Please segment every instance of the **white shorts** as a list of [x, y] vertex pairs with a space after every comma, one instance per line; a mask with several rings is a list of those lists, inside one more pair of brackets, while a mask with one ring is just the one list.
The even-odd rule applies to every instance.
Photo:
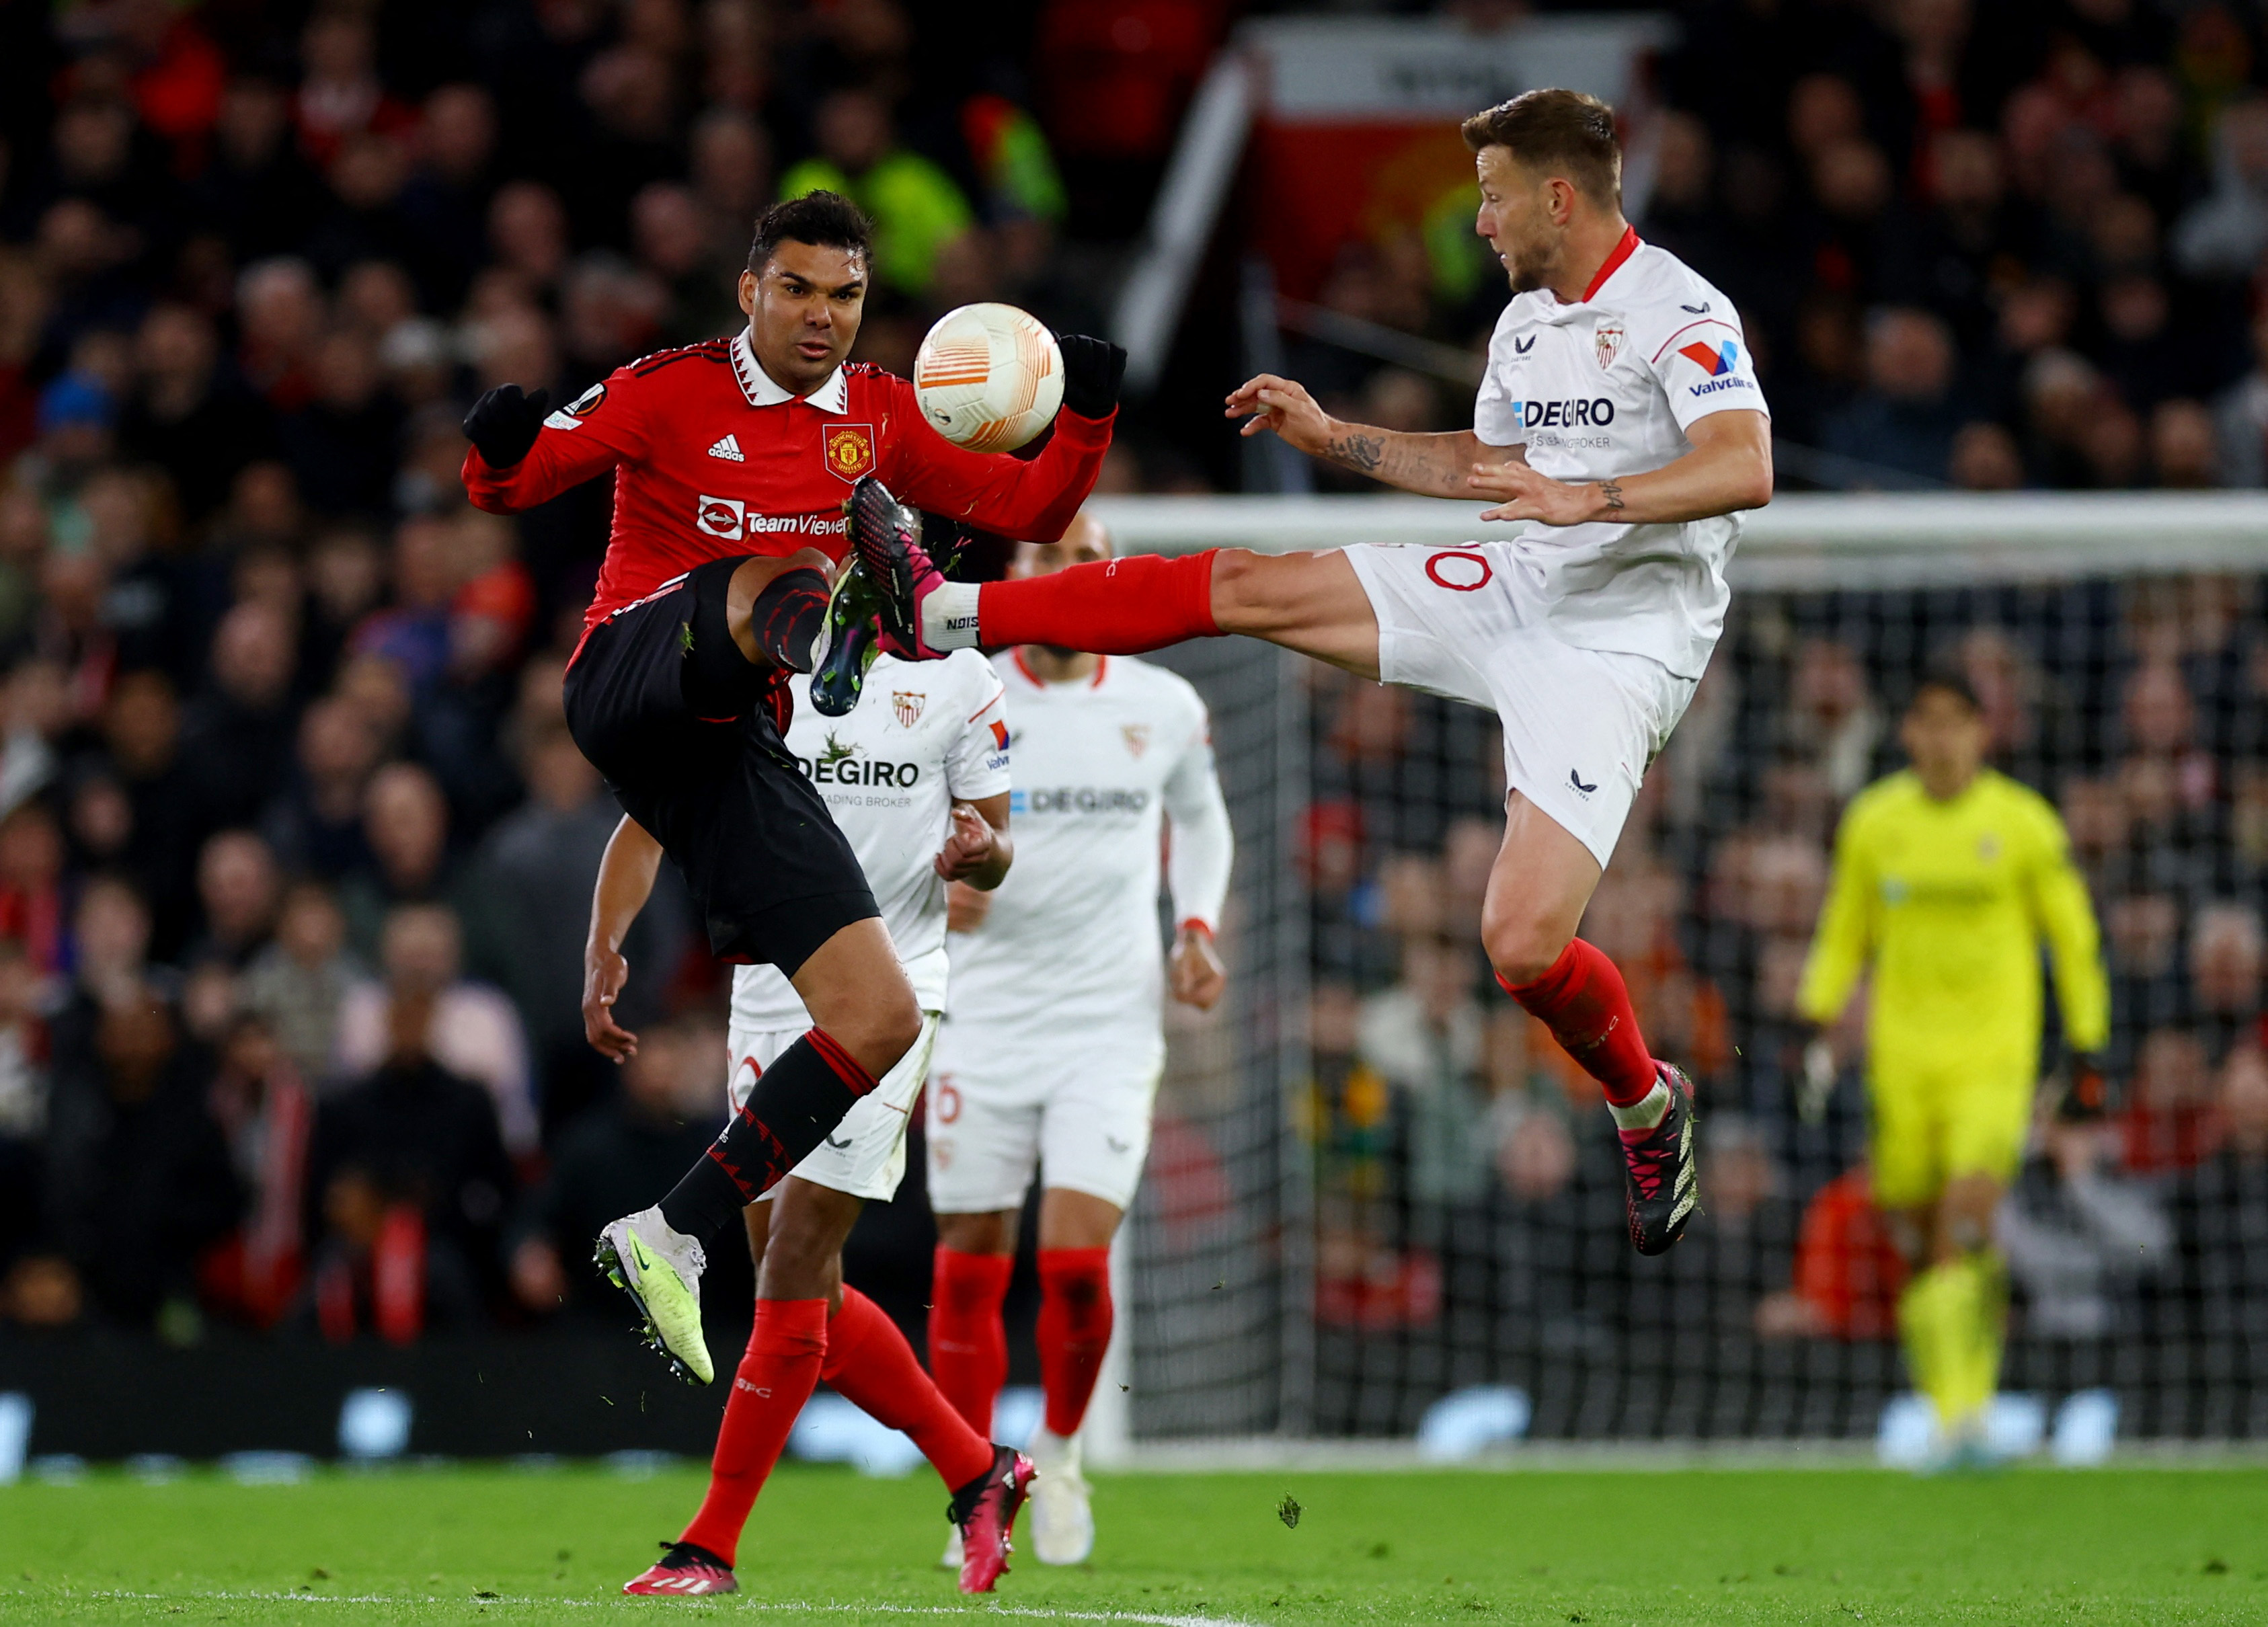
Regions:
[[[940, 1021], [937, 1013], [925, 1013], [920, 1036], [902, 1059], [854, 1106], [835, 1130], [789, 1173], [814, 1184], [865, 1199], [888, 1201], [895, 1196], [905, 1172], [905, 1143], [910, 1115], [927, 1074]], [[760, 1072], [809, 1029], [754, 1031], [734, 1026], [728, 1035], [732, 1064], [728, 1093], [734, 1111], [745, 1104]]]
[[1563, 641], [1552, 629], [1535, 570], [1510, 542], [1482, 542], [1450, 548], [1417, 545], [1361, 546], [1344, 550], [1373, 607], [1379, 625], [1381, 674], [1385, 681], [1491, 708], [1501, 721], [1507, 784], [1582, 842], [1603, 866], [1609, 862], [1645, 772], [1689, 704], [1697, 684], [1646, 656], [1587, 649]]
[[947, 1024], [925, 1103], [928, 1196], [933, 1212], [980, 1213], [1020, 1209], [1036, 1168], [1043, 1173], [1045, 1186], [1080, 1191], [1128, 1210], [1138, 1186], [1150, 1141], [1152, 1111], [1165, 1056], [1161, 1033], [1080, 1034], [1046, 1053], [990, 1038], [983, 1029]]

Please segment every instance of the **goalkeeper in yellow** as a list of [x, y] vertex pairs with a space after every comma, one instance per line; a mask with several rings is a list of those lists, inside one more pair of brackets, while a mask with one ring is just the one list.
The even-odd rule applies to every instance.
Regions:
[[1899, 736], [1912, 766], [1870, 786], [1851, 803], [1837, 830], [1832, 881], [1796, 998], [1800, 1016], [1822, 1031], [1806, 1059], [1815, 1085], [1831, 1079], [1835, 1057], [1823, 1033], [1838, 1020], [1861, 976], [1871, 975], [1867, 1035], [1873, 1190], [1914, 1271], [1898, 1302], [1901, 1336], [1916, 1385], [1935, 1405], [1942, 1463], [1981, 1461], [1984, 1413], [1997, 1387], [2006, 1320], [2006, 1267], [1992, 1241], [1994, 1211], [2022, 1160], [2041, 1065], [2043, 942], [2051, 955], [2065, 1034], [2073, 1062], [2066, 1112], [2101, 1112], [2103, 1079], [2094, 1060], [2108, 1040], [2109, 999], [2094, 914], [2058, 813], [2037, 793], [1983, 765], [1988, 731], [1974, 695], [1958, 675], [1925, 679], [1904, 718]]

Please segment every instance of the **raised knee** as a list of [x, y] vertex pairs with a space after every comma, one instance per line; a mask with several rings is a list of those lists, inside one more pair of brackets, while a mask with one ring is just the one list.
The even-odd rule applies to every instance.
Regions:
[[1509, 987], [1519, 988], [1535, 983], [1548, 974], [1566, 949], [1568, 940], [1537, 923], [1516, 919], [1486, 924], [1484, 931], [1484, 946], [1496, 975]]
[[806, 547], [798, 550], [787, 558], [783, 571], [806, 569], [816, 571], [831, 579], [836, 564], [825, 552], [814, 547]]

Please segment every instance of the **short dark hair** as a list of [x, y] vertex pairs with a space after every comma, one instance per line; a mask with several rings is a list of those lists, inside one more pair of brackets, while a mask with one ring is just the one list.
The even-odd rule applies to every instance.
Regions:
[[1933, 691], [1948, 695], [1958, 702], [1973, 715], [1982, 715], [1984, 705], [1963, 669], [1953, 664], [1936, 664], [1929, 667], [1916, 682], [1908, 700], [1907, 708], [1910, 711], [1918, 705], [1925, 696]]
[[873, 224], [857, 205], [839, 194], [823, 189], [773, 203], [758, 218], [747, 264], [747, 270], [759, 274], [784, 241], [793, 241], [817, 247], [837, 247], [856, 254], [870, 267], [873, 260]]
[[1476, 154], [1491, 146], [1503, 145], [1523, 166], [1558, 171], [1595, 202], [1619, 205], [1622, 157], [1612, 107], [1594, 97], [1571, 90], [1552, 88], [1530, 91], [1465, 119], [1461, 129], [1468, 147]]

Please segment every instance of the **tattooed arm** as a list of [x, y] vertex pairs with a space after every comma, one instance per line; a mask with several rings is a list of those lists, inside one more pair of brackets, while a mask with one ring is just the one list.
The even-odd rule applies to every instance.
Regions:
[[1605, 520], [1623, 524], [1679, 522], [1760, 507], [1771, 501], [1773, 482], [1770, 422], [1761, 411], [1721, 410], [1697, 420], [1686, 431], [1693, 450], [1655, 470], [1589, 482], [1563, 482], [1521, 466], [1477, 462], [1469, 470], [1465, 495], [1490, 500], [1496, 504], [1481, 516], [1484, 520], [1534, 521], [1554, 526]]
[[1525, 461], [1525, 448], [1489, 446], [1468, 430], [1444, 433], [1412, 433], [1344, 423], [1328, 416], [1302, 386], [1278, 376], [1263, 374], [1228, 396], [1226, 416], [1246, 416], [1243, 436], [1270, 430], [1298, 450], [1392, 485], [1424, 495], [1448, 497], [1476, 497], [1467, 480], [1476, 464]]

